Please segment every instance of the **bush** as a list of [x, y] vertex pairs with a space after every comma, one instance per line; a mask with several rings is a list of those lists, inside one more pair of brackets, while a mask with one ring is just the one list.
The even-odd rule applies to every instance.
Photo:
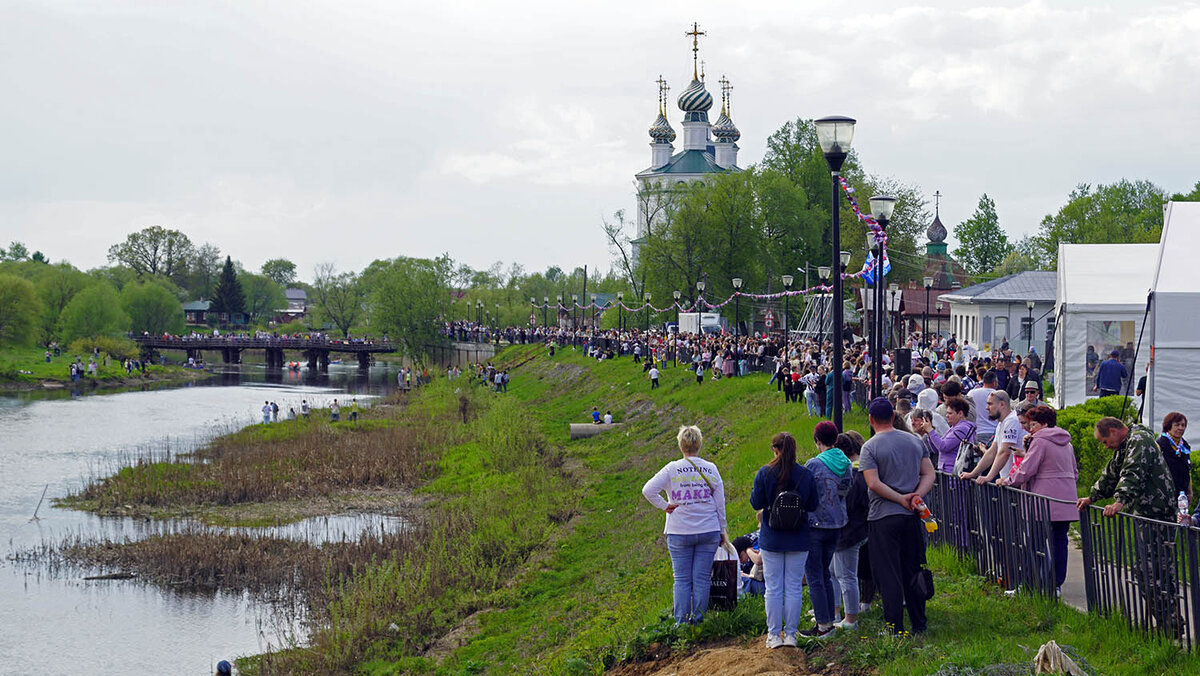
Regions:
[[95, 348], [108, 355], [115, 360], [121, 361], [138, 357], [140, 348], [130, 339], [101, 336], [92, 338], [81, 338], [74, 341], [69, 345], [69, 352], [80, 355], [91, 354]]
[[1109, 396], [1089, 400], [1082, 404], [1067, 407], [1058, 411], [1058, 426], [1069, 432], [1076, 455], [1079, 473], [1077, 487], [1085, 494], [1096, 480], [1111, 457], [1111, 451], [1094, 438], [1095, 423], [1101, 418], [1106, 416], [1121, 417], [1124, 406], [1124, 421], [1128, 424], [1134, 424], [1138, 409], [1132, 399], [1126, 405], [1124, 396]]

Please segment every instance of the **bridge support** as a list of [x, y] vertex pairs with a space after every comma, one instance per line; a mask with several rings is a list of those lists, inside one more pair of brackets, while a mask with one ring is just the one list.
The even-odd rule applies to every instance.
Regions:
[[282, 348], [265, 348], [266, 365], [268, 369], [273, 369], [283, 368], [284, 364], [284, 352]]
[[357, 354], [358, 360], [358, 365], [360, 369], [369, 369], [371, 362], [371, 355], [365, 352], [361, 352]]
[[308, 360], [308, 369], [313, 370], [319, 369], [322, 370], [328, 370], [329, 362], [329, 350], [309, 349], [304, 353]]
[[240, 364], [240, 354], [241, 350], [238, 348], [223, 348], [222, 351], [223, 362], [227, 364]]
[[202, 350], [196, 349], [186, 349], [186, 355], [188, 359], [193, 360], [198, 363], [203, 361], [203, 357]]

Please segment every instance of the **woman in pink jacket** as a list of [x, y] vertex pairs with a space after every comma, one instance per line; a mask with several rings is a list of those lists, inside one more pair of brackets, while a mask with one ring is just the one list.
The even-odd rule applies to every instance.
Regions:
[[997, 484], [1017, 487], [1030, 492], [1068, 502], [1050, 502], [1049, 507], [1053, 538], [1053, 554], [1057, 587], [1061, 588], [1066, 576], [1067, 564], [1068, 529], [1071, 522], [1078, 520], [1079, 513], [1076, 507], [1078, 470], [1070, 435], [1066, 430], [1056, 427], [1057, 418], [1055, 410], [1045, 405], [1039, 405], [1026, 412], [1027, 428], [1030, 433], [1024, 460], [1012, 473], [1007, 480], [1001, 479]]

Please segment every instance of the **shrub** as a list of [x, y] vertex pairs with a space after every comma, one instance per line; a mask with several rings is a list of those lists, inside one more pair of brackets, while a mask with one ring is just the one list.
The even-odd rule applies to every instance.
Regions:
[[1080, 490], [1086, 493], [1098, 477], [1111, 456], [1111, 452], [1094, 438], [1095, 423], [1101, 418], [1106, 416], [1121, 417], [1123, 406], [1125, 424], [1132, 424], [1137, 414], [1136, 405], [1131, 401], [1125, 406], [1125, 396], [1108, 396], [1089, 400], [1082, 404], [1067, 407], [1058, 411], [1058, 426], [1069, 432], [1076, 455], [1079, 472], [1077, 485]]
[[116, 338], [105, 336], [99, 336], [90, 338], [80, 338], [72, 342], [69, 346], [69, 351], [78, 355], [91, 354], [96, 347], [103, 353], [118, 361], [135, 358], [139, 355], [139, 348], [133, 341], [125, 338]]

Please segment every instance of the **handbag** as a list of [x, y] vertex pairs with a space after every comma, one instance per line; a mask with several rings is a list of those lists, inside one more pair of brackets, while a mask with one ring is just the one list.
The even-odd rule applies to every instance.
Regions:
[[969, 472], [973, 471], [981, 459], [983, 455], [975, 444], [965, 440], [960, 442], [953, 468], [953, 472], [954, 476], [958, 476], [964, 472]]
[[923, 565], [916, 573], [912, 581], [912, 588], [916, 592], [917, 597], [925, 601], [931, 600], [935, 593], [933, 577], [932, 572]]
[[713, 610], [732, 610], [737, 606], [739, 577], [738, 573], [739, 562], [736, 550], [732, 551], [732, 545], [727, 545], [718, 549], [712, 565], [708, 609]]

